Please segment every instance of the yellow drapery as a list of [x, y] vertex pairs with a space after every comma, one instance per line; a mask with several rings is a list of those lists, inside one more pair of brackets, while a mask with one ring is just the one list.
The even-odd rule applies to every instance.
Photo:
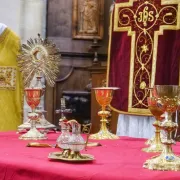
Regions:
[[20, 46], [20, 40], [18, 36], [12, 31], [8, 28], [6, 28], [2, 34], [0, 36], [0, 131], [5, 131], [16, 130], [18, 125], [22, 124], [23, 106], [23, 84], [21, 74], [17, 66], [17, 56], [19, 52]]

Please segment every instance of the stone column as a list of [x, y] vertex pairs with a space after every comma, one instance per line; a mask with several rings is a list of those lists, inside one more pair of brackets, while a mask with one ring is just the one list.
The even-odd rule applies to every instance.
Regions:
[[[45, 38], [46, 32], [46, 16], [47, 4], [47, 0], [20, 0], [21, 2], [21, 6], [20, 31], [20, 35], [22, 42], [22, 43], [26, 43], [28, 39], [32, 38], [36, 38], [38, 33], [42, 34], [41, 35], [41, 37]], [[24, 121], [26, 121], [28, 111], [30, 111], [30, 109], [28, 105], [27, 105], [25, 100], [24, 113]], [[41, 106], [44, 107], [44, 99], [42, 99], [41, 102]], [[35, 82], [35, 80], [33, 80], [33, 85]]]
[[0, 22], [7, 25], [7, 26], [19, 35], [20, 35], [20, 25], [21, 9], [21, 0], [3, 0], [5, 1], [1, 1], [0, 6]]
[[20, 30], [21, 28], [20, 35], [21, 37], [23, 42], [24, 42], [31, 37], [33, 38], [38, 36], [37, 35], [39, 32], [43, 38], [44, 36], [45, 38], [46, 30], [46, 14], [47, 0], [20, 0], [21, 2], [21, 17]]

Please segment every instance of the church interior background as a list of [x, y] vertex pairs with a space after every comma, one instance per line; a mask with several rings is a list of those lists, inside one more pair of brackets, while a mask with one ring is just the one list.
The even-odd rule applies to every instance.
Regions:
[[[4, 23], [20, 37], [22, 44], [27, 42], [28, 39], [35, 38], [40, 34], [43, 39], [47, 38], [53, 42], [59, 50], [59, 55], [61, 58], [58, 75], [54, 87], [50, 87], [43, 78], [42, 82], [46, 87], [45, 93], [40, 103], [41, 108], [46, 111], [45, 118], [52, 124], [58, 127], [59, 131], [59, 120], [63, 114], [62, 113], [62, 97], [65, 98], [66, 104], [64, 111], [67, 119], [76, 119], [79, 123], [88, 125], [92, 123], [91, 131], [94, 135], [101, 127], [99, 119], [101, 107], [97, 102], [94, 91], [92, 92], [91, 88], [102, 87], [106, 84], [106, 77], [108, 62], [107, 64], [109, 50], [110, 30], [111, 25], [110, 22], [113, 0], [97, 1], [100, 2], [104, 2], [102, 13], [99, 20], [102, 24], [100, 38], [84, 38], [74, 34], [77, 29], [81, 32], [84, 30], [88, 32], [88, 30], [82, 26], [78, 27], [77, 23], [74, 19], [74, 9], [73, 0], [5, 0], [0, 0], [0, 23]], [[110, 113], [108, 120], [107, 127], [109, 132], [118, 136], [127, 136], [132, 138], [152, 138], [155, 130], [152, 125], [155, 119], [153, 116], [120, 114], [108, 107], [107, 109]], [[24, 110], [23, 124], [28, 120], [28, 113], [31, 109], [24, 98]], [[174, 154], [170, 157], [167, 152], [168, 162], [173, 161], [176, 157]], [[173, 118], [179, 125], [178, 112], [177, 111]], [[180, 170], [180, 161], [178, 158], [178, 165], [170, 170]], [[145, 161], [144, 167], [151, 169], [151, 165], [148, 161]], [[137, 173], [141, 179], [145, 178], [147, 173], [143, 171], [142, 176]], [[125, 148], [130, 148], [127, 141], [122, 143]], [[128, 156], [126, 161], [131, 162], [134, 156]], [[145, 143], [149, 144], [158, 139], [150, 139]], [[164, 168], [165, 165], [161, 167], [152, 165], [156, 169], [160, 170]], [[140, 142], [140, 146], [144, 147], [144, 141], [141, 139]], [[95, 26], [91, 29], [92, 33], [97, 31]], [[120, 146], [119, 142], [112, 147], [118, 147]], [[36, 83], [36, 79], [33, 79], [32, 85]], [[147, 175], [147, 179], [151, 179], [151, 175]], [[176, 134], [180, 132], [180, 128], [177, 129]], [[51, 145], [47, 144], [45, 146], [51, 147]], [[133, 139], [128, 139], [129, 143]], [[148, 158], [143, 155], [143, 159]], [[136, 147], [135, 142], [132, 146]], [[170, 144], [174, 144], [173, 140]], [[108, 179], [108, 176], [104, 175]], [[123, 179], [124, 175], [121, 176]], [[164, 170], [169, 170], [168, 168]]]

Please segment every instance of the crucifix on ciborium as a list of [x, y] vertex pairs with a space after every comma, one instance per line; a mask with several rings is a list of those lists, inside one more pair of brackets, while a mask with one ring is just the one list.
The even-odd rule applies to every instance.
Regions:
[[[43, 139], [47, 139], [47, 137], [46, 133], [42, 133], [36, 128], [36, 124], [37, 122], [40, 118], [40, 112], [37, 108], [40, 103], [41, 98], [43, 95], [45, 91], [45, 87], [41, 85], [41, 80], [43, 76], [49, 86], [53, 86], [55, 85], [55, 81], [59, 72], [59, 67], [60, 57], [58, 53], [58, 50], [54, 44], [46, 39], [45, 40], [41, 38], [39, 34], [38, 33], [38, 38], [28, 40], [27, 43], [22, 45], [22, 49], [20, 54], [18, 57], [18, 65], [22, 74], [24, 82], [24, 93], [27, 104], [31, 107], [31, 112], [28, 113], [28, 119], [30, 120], [31, 126], [29, 131], [18, 138], [26, 140], [32, 139], [33, 140]], [[34, 85], [33, 82], [34, 77], [36, 79], [36, 83]]]

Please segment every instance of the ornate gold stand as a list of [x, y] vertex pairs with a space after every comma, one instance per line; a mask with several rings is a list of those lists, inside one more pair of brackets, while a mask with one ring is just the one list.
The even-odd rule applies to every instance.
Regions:
[[106, 107], [109, 106], [113, 97], [113, 91], [118, 89], [120, 88], [110, 87], [101, 87], [97, 88], [93, 88], [95, 89], [95, 94], [97, 102], [102, 106], [102, 110], [98, 112], [98, 114], [101, 118], [101, 124], [100, 131], [98, 133], [90, 135], [89, 139], [95, 139], [99, 140], [104, 139], [119, 139], [119, 137], [109, 132], [106, 125], [107, 121], [107, 119], [106, 119], [110, 114], [110, 112], [108, 111], [106, 111]]
[[93, 156], [89, 154], [80, 154], [80, 152], [71, 152], [71, 153], [68, 157], [64, 157], [62, 154], [62, 152], [53, 152], [49, 154], [48, 158], [52, 160], [58, 160], [70, 162], [83, 162], [92, 161], [94, 160], [94, 156]]
[[164, 143], [164, 148], [161, 154], [158, 156], [153, 157], [145, 162], [143, 166], [145, 168], [147, 168], [153, 170], [164, 170], [162, 171], [168, 170], [179, 171], [180, 169], [180, 157], [174, 154], [172, 150], [172, 144], [174, 144], [175, 143], [171, 136], [172, 132], [177, 129], [178, 126], [177, 123], [172, 122], [172, 113], [176, 111], [178, 107], [179, 99], [180, 87], [176, 86], [158, 85], [157, 84], [156, 89], [158, 96], [158, 107], [160, 107], [165, 111], [167, 112], [167, 116], [165, 121], [161, 123], [160, 128], [167, 132], [167, 138], [162, 140], [163, 145]]
[[153, 140], [151, 142], [150, 146], [146, 148], [143, 148], [142, 151], [149, 152], [162, 152], [163, 148], [163, 144], [161, 143], [160, 132], [160, 123], [157, 119], [153, 124], [153, 125], [155, 128], [155, 136]]
[[151, 159], [146, 161], [143, 166], [145, 168], [151, 169], [154, 170], [170, 170], [179, 171], [180, 169], [180, 157], [174, 154], [172, 150], [172, 144], [174, 144], [174, 140], [171, 139], [171, 132], [177, 128], [177, 124], [173, 122], [169, 121], [165, 121], [167, 122], [162, 123], [161, 127], [164, 129], [166, 129], [170, 132], [168, 132], [167, 140], [162, 141], [163, 144], [165, 145], [163, 150], [160, 156], [156, 156]]
[[146, 145], [150, 145], [154, 143], [155, 141], [155, 136], [151, 137], [153, 138], [147, 140], [145, 143]]
[[96, 140], [101, 139], [119, 139], [119, 138], [118, 136], [111, 133], [109, 131], [107, 128], [106, 123], [107, 125], [107, 121], [106, 116], [107, 118], [110, 114], [110, 112], [108, 111], [101, 111], [97, 114], [103, 118], [99, 121], [101, 121], [101, 125], [100, 130], [98, 133], [90, 135], [89, 139], [98, 139]]

